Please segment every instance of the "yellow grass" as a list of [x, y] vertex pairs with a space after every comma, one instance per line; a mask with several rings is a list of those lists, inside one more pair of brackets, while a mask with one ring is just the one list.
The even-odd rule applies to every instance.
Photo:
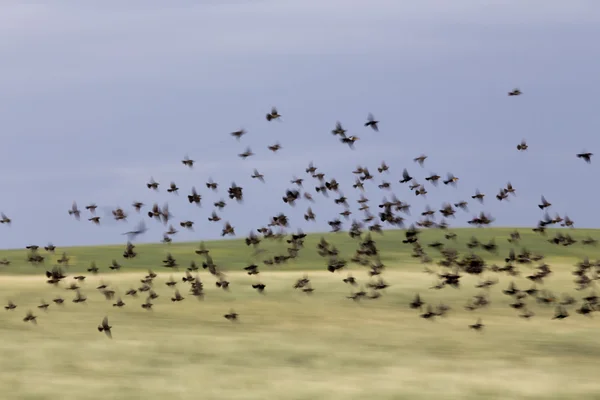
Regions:
[[[72, 304], [73, 292], [46, 284], [43, 276], [0, 276], [0, 288], [5, 300], [12, 299], [18, 307], [13, 311], [1, 311], [1, 387], [3, 399], [254, 399], [559, 399], [597, 399], [600, 394], [598, 375], [598, 320], [577, 315], [571, 307], [571, 318], [551, 321], [553, 310], [526, 300], [536, 315], [530, 322], [517, 317], [517, 312], [508, 307], [511, 300], [500, 292], [512, 278], [504, 278], [490, 291], [492, 304], [481, 311], [470, 312], [462, 309], [468, 297], [482, 290], [473, 288], [478, 279], [464, 276], [462, 289], [428, 290], [434, 279], [415, 267], [403, 272], [400, 267], [385, 273], [384, 279], [391, 285], [380, 299], [355, 302], [346, 298], [351, 290], [341, 281], [346, 273], [309, 272], [315, 292], [309, 296], [291, 288], [302, 272], [270, 272], [259, 275], [267, 286], [265, 295], [258, 294], [249, 285], [257, 280], [242, 273], [230, 273], [231, 289], [229, 294], [215, 287], [213, 278], [202, 272], [207, 294], [202, 302], [189, 295], [180, 273], [174, 275], [185, 301], [174, 303], [169, 300], [173, 290], [164, 285], [170, 274], [159, 274], [154, 287], [159, 296], [151, 313], [140, 308], [145, 296], [136, 299], [123, 295], [127, 288], [140, 286], [141, 272], [87, 278], [81, 291], [88, 296], [87, 304]], [[447, 317], [432, 321], [419, 318], [419, 312], [409, 309], [408, 303], [418, 291], [429, 304], [445, 303], [453, 307]], [[555, 272], [547, 284], [558, 294], [566, 290], [573, 293], [569, 266], [553, 266]], [[121, 309], [114, 307], [95, 288], [102, 280], [123, 296], [126, 306]], [[58, 294], [67, 299], [63, 308], [52, 304], [47, 313], [36, 308], [42, 298], [49, 302]], [[95, 328], [106, 314], [113, 328], [112, 341]], [[29, 308], [39, 317], [37, 326], [21, 321]], [[467, 329], [480, 315], [486, 325], [482, 333]], [[240, 314], [239, 323], [231, 323], [222, 316], [232, 308]], [[523, 289], [531, 286], [519, 277], [516, 284]], [[366, 274], [360, 272], [354, 276], [366, 283]]]

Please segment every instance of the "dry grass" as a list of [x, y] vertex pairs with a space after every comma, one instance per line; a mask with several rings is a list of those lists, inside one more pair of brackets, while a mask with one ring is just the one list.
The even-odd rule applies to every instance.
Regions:
[[[169, 275], [158, 275], [155, 286], [161, 297], [155, 301], [155, 311], [148, 312], [139, 307], [144, 298], [122, 297], [127, 305], [119, 310], [94, 289], [102, 277], [88, 277], [83, 285], [88, 304], [73, 304], [71, 292], [45, 284], [42, 276], [0, 276], [0, 291], [18, 305], [17, 310], [1, 312], [2, 350], [0, 384], [2, 398], [11, 399], [205, 399], [410, 399], [598, 399], [600, 387], [595, 367], [600, 351], [597, 341], [598, 320], [574, 314], [563, 321], [551, 320], [553, 309], [530, 304], [536, 315], [530, 322], [519, 319], [501, 290], [510, 279], [505, 278], [491, 290], [492, 305], [482, 311], [470, 312], [463, 310], [466, 299], [480, 290], [472, 288], [477, 279], [465, 276], [462, 289], [427, 290], [433, 279], [415, 267], [398, 266], [384, 275], [391, 286], [382, 298], [357, 303], [345, 298], [350, 289], [340, 281], [345, 275], [316, 272], [309, 272], [315, 292], [311, 295], [293, 291], [292, 285], [302, 272], [268, 272], [260, 275], [267, 287], [265, 296], [248, 287], [254, 279], [241, 273], [230, 273], [231, 293], [221, 292], [204, 273], [207, 294], [201, 302], [187, 294], [187, 287], [178, 283], [185, 300], [176, 304], [167, 299], [173, 291], [163, 284]], [[442, 301], [453, 308], [447, 317], [434, 321], [424, 320], [406, 305], [418, 291], [426, 301], [436, 304]], [[547, 284], [558, 293], [571, 290], [570, 266], [552, 266], [556, 272]], [[131, 286], [138, 286], [142, 274], [105, 275], [104, 280], [122, 294]], [[47, 313], [35, 308], [41, 298], [49, 301], [58, 293], [67, 299], [63, 308], [53, 304]], [[107, 314], [113, 327], [113, 341], [97, 331], [97, 324]], [[231, 323], [222, 317], [232, 307], [240, 314], [240, 323]], [[481, 334], [467, 328], [481, 315], [486, 326]], [[38, 326], [21, 321], [29, 308], [38, 316]], [[516, 283], [523, 288], [530, 286], [520, 279]]]

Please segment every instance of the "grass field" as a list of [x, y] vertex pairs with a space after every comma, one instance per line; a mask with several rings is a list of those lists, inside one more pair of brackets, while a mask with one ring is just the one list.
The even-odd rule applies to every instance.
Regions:
[[[600, 246], [585, 246], [579, 243], [566, 247], [550, 244], [547, 240], [555, 236], [557, 232], [567, 233], [579, 240], [589, 237], [600, 240], [600, 230], [565, 230], [549, 229], [546, 236], [539, 235], [526, 228], [518, 229], [522, 239], [516, 246], [506, 241], [514, 228], [495, 228], [491, 229], [453, 229], [457, 236], [456, 241], [444, 239], [445, 230], [423, 230], [419, 238], [423, 246], [434, 241], [441, 241], [462, 252], [468, 251], [466, 244], [474, 235], [482, 242], [488, 242], [493, 239], [499, 247], [497, 256], [477, 248], [473, 251], [494, 263], [504, 259], [512, 247], [517, 250], [525, 248], [535, 253], [542, 253], [549, 259], [568, 262], [583, 255], [587, 255], [592, 259], [600, 258]], [[42, 249], [39, 253], [47, 257], [46, 267], [51, 266], [65, 251], [70, 258], [69, 272], [85, 272], [93, 260], [99, 269], [108, 274], [114, 273], [108, 267], [113, 259], [118, 261], [123, 267], [120, 272], [153, 269], [159, 270], [167, 253], [171, 253], [181, 267], [187, 267], [192, 260], [201, 262], [202, 258], [194, 253], [200, 243], [180, 243], [174, 242], [170, 244], [140, 244], [135, 247], [139, 255], [133, 259], [127, 260], [122, 256], [125, 245], [62, 248], [59, 244], [53, 256]], [[357, 240], [350, 238], [347, 233], [308, 234], [305, 243], [305, 248], [296, 259], [284, 265], [276, 266], [260, 266], [263, 271], [308, 271], [325, 269], [325, 261], [317, 254], [316, 246], [321, 237], [339, 249], [341, 255], [351, 257], [357, 247]], [[205, 243], [216, 263], [226, 271], [238, 271], [252, 262], [260, 261], [265, 257], [254, 257], [252, 247], [247, 246], [242, 239], [209, 242]], [[381, 235], [373, 232], [372, 236], [381, 252], [382, 260], [401, 267], [407, 263], [413, 264], [416, 260], [411, 257], [412, 247], [401, 242], [405, 238], [404, 231], [390, 230]], [[30, 274], [43, 273], [44, 266], [35, 267], [26, 262], [27, 251], [22, 249], [0, 251], [0, 259], [7, 258], [12, 262], [9, 266], [0, 266], [0, 274]], [[287, 243], [270, 240], [265, 240], [259, 246], [267, 251], [266, 255], [286, 253]], [[438, 253], [435, 249], [428, 249], [428, 254], [434, 255]], [[42, 247], [46, 243], [37, 243]]]
[[[122, 257], [123, 246], [57, 249], [58, 257], [64, 251], [73, 258], [65, 282], [73, 282], [71, 276], [86, 269], [93, 260], [102, 271], [96, 277], [88, 274], [80, 289], [89, 299], [83, 304], [72, 303], [73, 293], [65, 289], [65, 283], [56, 287], [45, 283], [44, 270], [52, 266], [50, 258], [46, 266], [33, 267], [24, 262], [26, 250], [1, 251], [0, 258], [10, 258], [11, 266], [1, 268], [0, 289], [5, 300], [12, 300], [18, 308], [1, 313], [2, 350], [0, 384], [3, 399], [299, 399], [598, 399], [600, 395], [596, 366], [600, 350], [597, 339], [599, 319], [575, 314], [576, 305], [568, 307], [571, 317], [553, 321], [554, 306], [542, 306], [529, 299], [525, 301], [536, 314], [530, 321], [516, 317], [519, 313], [508, 306], [513, 300], [500, 292], [513, 280], [521, 290], [532, 286], [525, 278], [486, 273], [482, 277], [498, 276], [500, 283], [489, 290], [490, 305], [482, 310], [468, 311], [463, 308], [470, 297], [484, 290], [473, 287], [480, 278], [463, 276], [460, 289], [430, 290], [435, 277], [423, 272], [423, 266], [410, 257], [410, 246], [400, 243], [404, 236], [401, 231], [386, 231], [383, 236], [374, 235], [387, 268], [382, 277], [390, 284], [380, 299], [349, 300], [350, 287], [342, 282], [347, 272], [329, 273], [314, 248], [321, 234], [309, 235], [298, 260], [279, 266], [261, 268], [260, 281], [266, 285], [265, 294], [258, 294], [250, 285], [258, 280], [240, 270], [254, 259], [251, 250], [240, 241], [206, 242], [206, 246], [231, 283], [230, 293], [215, 287], [215, 278], [202, 269], [198, 276], [205, 282], [206, 294], [202, 301], [191, 296], [181, 278], [190, 260], [203, 261], [193, 252], [197, 244], [137, 245], [138, 256], [132, 262]], [[591, 291], [575, 292], [572, 271], [575, 262], [585, 255], [600, 259], [600, 250], [577, 243], [569, 247], [550, 245], [544, 238], [522, 229], [520, 247], [544, 254], [554, 273], [538, 288], [547, 288], [556, 294], [569, 293], [579, 299]], [[474, 234], [483, 242], [495, 238], [500, 255], [488, 255], [490, 262], [500, 261], [511, 246], [506, 240], [511, 229], [457, 229], [455, 248], [466, 252], [465, 243]], [[131, 287], [138, 287], [148, 267], [159, 273], [153, 288], [159, 295], [151, 312], [141, 308], [145, 295], [134, 298], [123, 295]], [[449, 315], [431, 321], [419, 317], [420, 312], [407, 306], [417, 292], [426, 303], [450, 305]], [[357, 245], [345, 234], [324, 234], [349, 259]], [[102, 282], [114, 289], [127, 305], [118, 309], [95, 288]], [[293, 289], [294, 282], [306, 272], [315, 291], [309, 295]], [[181, 265], [180, 271], [164, 271], [159, 260], [169, 251]], [[172, 275], [185, 300], [171, 303], [172, 289], [163, 284]], [[36, 308], [42, 298], [49, 303], [58, 294], [66, 299], [64, 306], [51, 305], [46, 313]], [[106, 315], [114, 329], [112, 341], [95, 328]], [[600, 231], [569, 230], [574, 239], [600, 238]], [[423, 231], [421, 243], [443, 240], [443, 231]], [[369, 281], [364, 267], [351, 266], [347, 269], [362, 283]], [[123, 264], [123, 272], [117, 273], [107, 270], [112, 258]], [[30, 308], [38, 318], [38, 325], [21, 321]], [[232, 323], [222, 316], [232, 308], [239, 313], [239, 321]], [[480, 316], [486, 327], [479, 333], [468, 328]], [[264, 243], [270, 253], [282, 252], [284, 244]], [[432, 248], [426, 251], [433, 256], [438, 252]]]

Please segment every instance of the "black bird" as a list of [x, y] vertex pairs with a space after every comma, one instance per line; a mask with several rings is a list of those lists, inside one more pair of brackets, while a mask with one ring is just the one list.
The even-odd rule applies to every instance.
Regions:
[[244, 129], [240, 129], [240, 130], [233, 132], [231, 132], [231, 135], [235, 137], [235, 138], [239, 140], [246, 132]]
[[138, 236], [144, 234], [147, 230], [146, 226], [144, 221], [140, 221], [134, 230], [125, 233], [122, 235], [127, 235], [129, 240], [132, 240]]
[[403, 178], [403, 179], [398, 182], [402, 183], [406, 183], [412, 180], [414, 178], [408, 173], [407, 169], [404, 169], [402, 174]]
[[98, 331], [100, 332], [104, 332], [105, 333], [107, 337], [112, 338], [112, 334], [111, 332], [112, 326], [109, 325], [107, 317], [104, 317], [101, 323], [98, 327]]
[[513, 89], [512, 91], [508, 92], [508, 96], [518, 96], [522, 94], [522, 92], [517, 88]]
[[569, 314], [566, 309], [562, 306], [557, 306], [555, 312], [555, 316], [551, 319], [563, 319], [568, 317], [569, 315]]
[[363, 125], [366, 127], [371, 127], [374, 131], [378, 131], [378, 125], [379, 121], [375, 120], [373, 115], [370, 112], [367, 119], [367, 122]]
[[469, 328], [472, 329], [476, 330], [480, 330], [485, 326], [482, 323], [481, 318], [479, 318], [475, 324], [469, 325]]
[[279, 119], [281, 116], [278, 112], [276, 108], [277, 107], [272, 107], [271, 112], [267, 114], [266, 113], [266, 117], [267, 121], [271, 121], [277, 119]]
[[30, 311], [28, 311], [24, 319], [22, 320], [25, 322], [32, 322], [33, 324], [37, 324], [37, 317]]
[[585, 162], [590, 163], [591, 161], [591, 155], [592, 157], [593, 153], [588, 152], [585, 152], [577, 154], [577, 157], [583, 159]]
[[552, 204], [547, 201], [544, 196], [541, 196], [541, 204], [537, 206], [542, 210], [549, 207], [552, 205]]
[[336, 122], [336, 125], [335, 129], [330, 132], [334, 135], [339, 135], [343, 137], [345, 136], [346, 131], [347, 130], [343, 128], [341, 123], [339, 122], [340, 121]]
[[189, 194], [188, 197], [189, 204], [190, 203], [194, 203], [200, 206], [202, 197], [197, 192], [195, 188], [196, 187], [192, 187], [190, 196]]
[[224, 319], [225, 318], [231, 321], [237, 321], [238, 317], [238, 313], [237, 313], [232, 310], [229, 313], [224, 315]]

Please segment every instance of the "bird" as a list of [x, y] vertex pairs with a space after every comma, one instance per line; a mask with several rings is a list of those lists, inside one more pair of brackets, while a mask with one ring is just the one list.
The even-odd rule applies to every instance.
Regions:
[[144, 221], [140, 221], [137, 225], [135, 229], [124, 233], [123, 235], [127, 235], [129, 238], [130, 241], [140, 235], [144, 234], [147, 230], [147, 229], [146, 225]]
[[97, 328], [99, 332], [104, 332], [108, 338], [112, 338], [112, 331], [111, 333], [112, 326], [110, 326], [108, 321], [108, 317], [104, 317], [101, 323]]
[[425, 155], [421, 155], [413, 159], [413, 161], [418, 163], [422, 168], [424, 164], [424, 161], [429, 157]]
[[484, 327], [483, 322], [482, 324], [481, 318], [479, 318], [476, 323], [469, 325], [469, 328], [472, 329], [479, 331], [480, 330]]
[[553, 318], [551, 319], [564, 319], [568, 317], [569, 315], [569, 314], [566, 309], [562, 306], [557, 306], [555, 310], [555, 314]]
[[199, 194], [197, 192], [195, 187], [192, 187], [190, 196], [189, 194], [188, 197], [189, 204], [190, 203], [196, 203], [194, 204], [199, 205], [201, 204], [202, 196]]
[[139, 202], [134, 202], [132, 205], [136, 211], [136, 212], [140, 212], [141, 208], [145, 205], [143, 203]]
[[33, 324], [37, 324], [37, 317], [30, 311], [28, 311], [24, 319], [22, 320], [25, 322], [32, 322]]
[[522, 92], [517, 88], [513, 89], [512, 91], [508, 92], [508, 96], [518, 96], [522, 94]]
[[278, 143], [276, 143], [273, 145], [268, 146], [268, 149], [274, 153], [281, 149], [283, 147]]
[[334, 135], [338, 135], [344, 137], [347, 130], [343, 128], [341, 122], [337, 121], [336, 124], [335, 129], [334, 129], [330, 132]]
[[265, 182], [264, 177], [264, 175], [259, 173], [257, 169], [254, 169], [254, 171], [252, 175], [251, 174], [251, 178], [260, 180], [260, 181], [264, 183]]
[[480, 192], [477, 188], [475, 195], [471, 196], [472, 199], [476, 199], [483, 203], [484, 198], [485, 194], [480, 193]]
[[591, 162], [591, 158], [593, 154], [594, 153], [587, 152], [583, 152], [578, 154], [577, 153], [577, 157], [584, 160], [585, 162], [589, 163]]
[[238, 156], [243, 159], [245, 159], [253, 155], [255, 155], [254, 154], [250, 148], [251, 147], [247, 147], [245, 151], [244, 152], [239, 154]]
[[218, 189], [218, 183], [215, 182], [211, 179], [213, 178], [209, 178], [208, 182], [206, 182], [206, 187], [214, 191], [217, 191]]
[[276, 107], [272, 107], [271, 112], [266, 114], [266, 117], [267, 121], [271, 121], [277, 119], [279, 119], [281, 116], [278, 112]]
[[184, 300], [184, 296], [183, 298], [178, 290], [175, 290], [174, 296], [171, 298], [172, 302], [178, 302]]
[[157, 191], [160, 184], [157, 182], [152, 178], [151, 178], [149, 182], [146, 184], [148, 189], [151, 189]]
[[73, 215], [78, 221], [80, 218], [80, 213], [81, 213], [77, 206], [76, 202], [73, 202], [71, 209], [68, 211], [69, 215]]
[[224, 319], [225, 318], [231, 321], [237, 321], [238, 319], [238, 313], [237, 313], [232, 310], [230, 312], [224, 315]]
[[341, 142], [349, 145], [349, 147], [353, 149], [354, 147], [354, 143], [360, 139], [359, 137], [355, 136], [351, 136], [345, 137], [345, 136], [340, 139]]
[[116, 303], [113, 304], [113, 307], [121, 307], [125, 306], [125, 304], [120, 297], [119, 297], [116, 302]]
[[4, 213], [0, 213], [0, 224], [6, 224], [10, 225], [12, 221], [11, 219], [7, 217]]
[[190, 168], [192, 168], [194, 164], [195, 161], [191, 159], [186, 155], [182, 161], [181, 161], [183, 165], [188, 166]]
[[234, 137], [239, 141], [240, 138], [247, 133], [245, 129], [241, 129], [237, 131], [235, 131], [230, 133], [230, 135]]
[[544, 196], [541, 196], [541, 204], [538, 205], [539, 208], [543, 210], [544, 209], [550, 207], [552, 204], [547, 201]]
[[363, 125], [366, 127], [371, 127], [374, 131], [378, 132], [379, 130], [378, 125], [379, 121], [375, 120], [374, 116], [370, 113], [369, 113], [367, 118], [367, 122]]
[[175, 182], [171, 182], [169, 186], [169, 189], [167, 189], [167, 192], [172, 193], [178, 194], [177, 193], [179, 189]]

